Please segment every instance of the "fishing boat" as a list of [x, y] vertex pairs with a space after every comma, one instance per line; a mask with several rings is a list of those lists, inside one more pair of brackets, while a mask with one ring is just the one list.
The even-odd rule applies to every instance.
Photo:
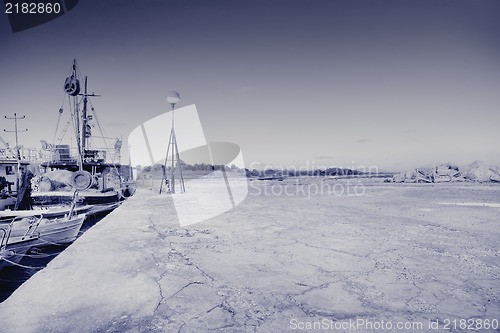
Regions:
[[[45, 173], [34, 180], [31, 196], [31, 202], [33, 206], [49, 207], [53, 205], [69, 204], [72, 199], [71, 189], [67, 186], [67, 182], [62, 181], [56, 177], [69, 178], [63, 173], [85, 171], [91, 175], [91, 183], [88, 189], [79, 192], [80, 204], [94, 206], [88, 214], [96, 214], [108, 212], [119, 206], [125, 198], [133, 193], [130, 183], [127, 179], [131, 168], [120, 163], [122, 141], [118, 138], [105, 137], [93, 106], [89, 110], [90, 99], [99, 95], [88, 93], [86, 75], [84, 79], [84, 88], [82, 93], [80, 87], [80, 72], [76, 60], [74, 60], [70, 74], [66, 80], [64, 86], [65, 93], [69, 95], [71, 119], [58, 142], [50, 143], [42, 140], [42, 148], [48, 158], [41, 165]], [[76, 147], [72, 148], [69, 144], [63, 144], [62, 140], [70, 124], [72, 126], [76, 141]], [[101, 136], [92, 135], [93, 128], [97, 125]], [[63, 106], [59, 111], [59, 117], [56, 130], [57, 133], [63, 111]], [[97, 147], [96, 139], [100, 139], [105, 147]], [[49, 179], [48, 175], [54, 175], [57, 180]], [[108, 143], [110, 139], [114, 140], [113, 144]]]

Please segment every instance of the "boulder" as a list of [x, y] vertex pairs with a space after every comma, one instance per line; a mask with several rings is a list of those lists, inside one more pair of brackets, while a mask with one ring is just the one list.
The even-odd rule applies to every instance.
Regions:
[[405, 178], [405, 174], [404, 173], [400, 173], [393, 176], [393, 182], [400, 183], [404, 182]]
[[449, 163], [444, 163], [440, 164], [437, 164], [435, 169], [438, 176], [460, 176], [459, 167], [453, 164]]
[[467, 170], [464, 174], [466, 179], [473, 181], [483, 182], [492, 181], [498, 181], [500, 176], [495, 169], [488, 167], [484, 162], [476, 161], [467, 167]]
[[500, 182], [500, 174], [496, 173], [490, 176], [490, 181], [496, 182]]

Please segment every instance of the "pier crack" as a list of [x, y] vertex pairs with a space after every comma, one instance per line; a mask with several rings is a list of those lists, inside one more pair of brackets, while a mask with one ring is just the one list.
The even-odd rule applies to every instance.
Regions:
[[[157, 304], [154, 311], [154, 314], [156, 314], [161, 304], [164, 302], [165, 298], [163, 294], [163, 290], [161, 285], [161, 281], [163, 278], [167, 273], [167, 269], [165, 269], [160, 275], [158, 279], [154, 279], [158, 286], [159, 290], [160, 299]], [[160, 263], [158, 259], [155, 255], [156, 254], [152, 253], [152, 256], [158, 267], [160, 264]]]

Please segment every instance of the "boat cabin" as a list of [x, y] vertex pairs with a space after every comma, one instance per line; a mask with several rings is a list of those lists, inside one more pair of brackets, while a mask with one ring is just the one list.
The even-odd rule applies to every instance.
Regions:
[[[13, 194], [17, 193], [17, 180], [18, 174], [17, 170], [18, 166], [18, 161], [14, 158], [0, 158], [0, 194]], [[19, 176], [26, 170], [29, 163], [28, 161], [19, 161], [20, 169]]]

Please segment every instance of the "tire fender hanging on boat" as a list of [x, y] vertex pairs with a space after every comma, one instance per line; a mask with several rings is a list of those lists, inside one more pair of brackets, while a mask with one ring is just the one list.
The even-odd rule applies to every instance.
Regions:
[[88, 189], [92, 185], [93, 181], [92, 175], [89, 172], [85, 171], [76, 171], [72, 176], [72, 177], [71, 181], [73, 186], [78, 190], [84, 190]]

